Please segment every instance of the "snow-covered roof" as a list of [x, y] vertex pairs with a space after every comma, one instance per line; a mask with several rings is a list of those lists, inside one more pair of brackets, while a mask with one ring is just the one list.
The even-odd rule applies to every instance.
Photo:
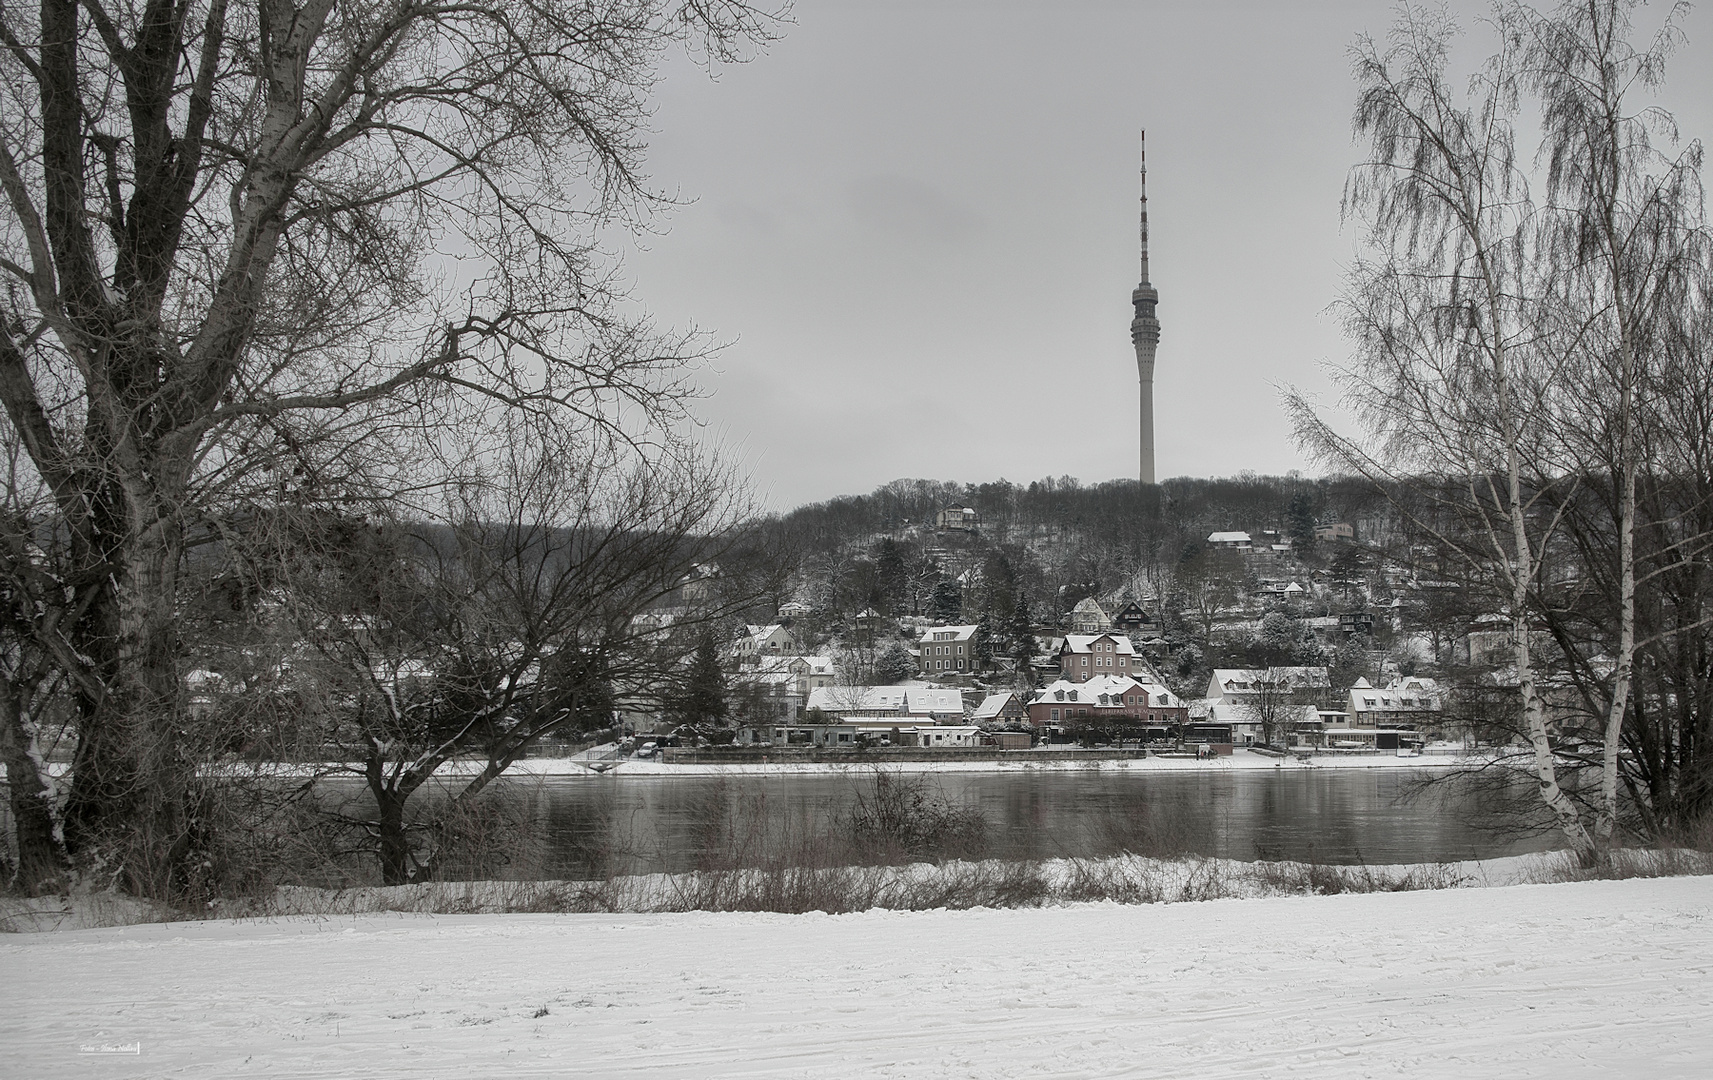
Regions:
[[972, 719], [978, 721], [996, 718], [1016, 696], [1013, 692], [989, 693], [979, 706], [973, 712]]
[[1111, 640], [1115, 645], [1115, 655], [1134, 655], [1133, 644], [1127, 635], [1114, 633], [1091, 634], [1070, 634], [1065, 636], [1063, 650], [1074, 654], [1089, 653], [1093, 651], [1092, 645], [1099, 640]]
[[834, 672], [832, 659], [827, 656], [795, 655], [765, 655], [757, 660], [757, 670], [764, 672], [776, 672], [790, 673], [799, 671], [803, 674], [831, 676]]
[[1247, 532], [1239, 531], [1221, 531], [1210, 533], [1206, 542], [1215, 544], [1222, 543], [1251, 543], [1251, 536]]
[[1283, 666], [1264, 669], [1215, 669], [1210, 680], [1208, 698], [1219, 698], [1228, 693], [1242, 694], [1259, 692], [1264, 684], [1276, 689], [1290, 690], [1302, 688], [1318, 689], [1331, 687], [1329, 672], [1325, 666]]
[[969, 640], [978, 627], [975, 623], [968, 625], [944, 626], [930, 627], [924, 630], [919, 640], [920, 643], [937, 642], [956, 642]]
[[1353, 716], [1371, 712], [1437, 712], [1440, 708], [1437, 693], [1420, 689], [1402, 689], [1395, 686], [1382, 689], [1357, 685], [1350, 692], [1350, 711]]
[[963, 715], [962, 696], [960, 690], [895, 686], [832, 686], [812, 689], [805, 707], [831, 713], [858, 712], [892, 712], [914, 716]]
[[1163, 685], [1118, 675], [1101, 675], [1080, 683], [1062, 679], [1049, 684], [1036, 693], [1030, 704], [1048, 703], [1055, 704], [1065, 703], [1115, 706], [1122, 705], [1126, 696], [1136, 693], [1148, 694], [1150, 706], [1164, 708], [1182, 708], [1182, 701]]

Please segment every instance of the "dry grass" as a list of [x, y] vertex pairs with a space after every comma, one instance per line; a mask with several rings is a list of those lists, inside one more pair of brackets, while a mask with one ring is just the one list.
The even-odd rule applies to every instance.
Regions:
[[1543, 860], [1528, 877], [1532, 883], [1547, 884], [1584, 881], [1705, 875], [1713, 874], [1713, 852], [1676, 846], [1670, 847], [1613, 850], [1590, 866], [1584, 866], [1571, 852], [1558, 852]]

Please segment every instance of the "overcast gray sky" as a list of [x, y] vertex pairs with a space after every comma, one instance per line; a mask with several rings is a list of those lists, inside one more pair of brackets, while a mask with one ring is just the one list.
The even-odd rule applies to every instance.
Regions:
[[[658, 92], [649, 169], [656, 183], [692, 200], [625, 259], [639, 296], [665, 323], [700, 326], [726, 342], [701, 411], [717, 435], [742, 456], [762, 498], [776, 509], [869, 489], [900, 476], [976, 482], [1070, 474], [1088, 482], [1136, 475], [1138, 410], [1129, 295], [1137, 280], [1137, 130], [1147, 128], [1153, 276], [1162, 328], [1155, 384], [1159, 476], [1314, 471], [1293, 447], [1274, 385], [1328, 386], [1320, 364], [1341, 359], [1345, 347], [1329, 310], [1354, 244], [1338, 213], [1342, 184], [1358, 152], [1348, 128], [1354, 93], [1347, 50], [1358, 32], [1385, 33], [1393, 9], [1383, 2], [1159, 3], [798, 0], [785, 36], [751, 64], [723, 70], [714, 82], [688, 62], [673, 62]], [[1713, 18], [1698, 10], [1685, 21], [1691, 41], [1670, 66], [1667, 98], [1687, 137], [1707, 137], [1713, 112]]]

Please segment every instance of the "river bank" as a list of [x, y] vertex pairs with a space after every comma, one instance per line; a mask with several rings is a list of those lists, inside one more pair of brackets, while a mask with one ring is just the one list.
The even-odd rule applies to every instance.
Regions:
[[[565, 758], [542, 757], [516, 761], [509, 775], [548, 777], [605, 776], [645, 777], [652, 776], [836, 775], [880, 769], [905, 773], [974, 773], [1087, 772], [1138, 773], [1167, 772], [1228, 772], [1241, 770], [1454, 769], [1490, 764], [1492, 758], [1458, 753], [1320, 755], [1302, 758], [1237, 748], [1230, 754], [1208, 757], [1151, 755], [1145, 758], [1105, 756], [1101, 751], [1029, 750], [1007, 751], [988, 759], [961, 759], [948, 754], [942, 758], [889, 758], [879, 755], [835, 761], [802, 760], [785, 753], [780, 759], [761, 762], [677, 762], [657, 759], [605, 757], [609, 748], [600, 748]], [[452, 777], [479, 772], [482, 762], [452, 761], [441, 768], [440, 775]]]

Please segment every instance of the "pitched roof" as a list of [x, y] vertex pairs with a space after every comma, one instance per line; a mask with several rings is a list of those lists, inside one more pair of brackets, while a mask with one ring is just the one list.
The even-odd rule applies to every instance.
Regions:
[[1210, 680], [1208, 697], [1218, 698], [1226, 693], [1257, 693], [1264, 682], [1276, 689], [1291, 690], [1301, 688], [1330, 688], [1329, 670], [1323, 666], [1281, 666], [1264, 669], [1215, 669]]
[[946, 689], [894, 686], [834, 686], [812, 689], [805, 707], [833, 713], [850, 712], [897, 712], [910, 716], [943, 715], [963, 715], [962, 693], [955, 689]]
[[[970, 639], [978, 627], [975, 623], [970, 625], [938, 626], [926, 628], [919, 639], [919, 643], [954, 641], [966, 641]], [[940, 637], [935, 635], [949, 634], [952, 636]]]
[[1182, 707], [1182, 702], [1164, 685], [1120, 675], [1101, 675], [1082, 683], [1059, 679], [1041, 689], [1029, 703], [1034, 704], [1046, 703], [1057, 704], [1065, 703], [1122, 705], [1125, 696], [1138, 692], [1147, 694], [1153, 707], [1172, 708]]
[[973, 712], [972, 719], [978, 721], [992, 719], [998, 716], [1016, 697], [1014, 692], [989, 693], [979, 706]]
[[1109, 639], [1115, 642], [1115, 655], [1134, 655], [1134, 647], [1129, 637], [1125, 634], [1113, 633], [1102, 633], [1100, 634], [1069, 634], [1065, 636], [1063, 650], [1076, 654], [1093, 652], [1092, 646], [1095, 642], [1105, 639]]

